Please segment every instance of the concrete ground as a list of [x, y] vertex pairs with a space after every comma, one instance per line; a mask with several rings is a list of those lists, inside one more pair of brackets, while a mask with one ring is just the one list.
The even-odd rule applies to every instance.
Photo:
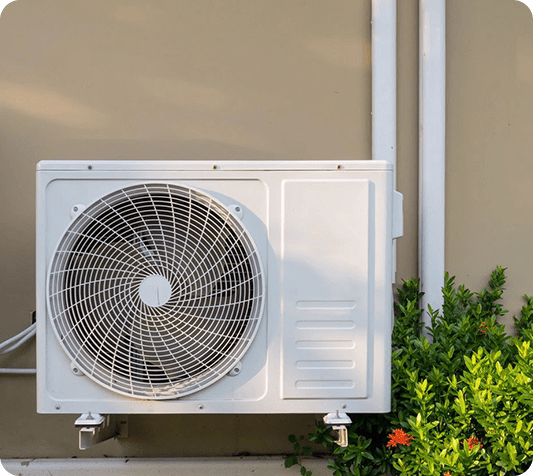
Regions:
[[[236, 476], [296, 476], [300, 474], [300, 466], [295, 466], [286, 470], [284, 466], [284, 459], [278, 456], [257, 458], [252, 457], [154, 459], [138, 459], [108, 458], [83, 459], [79, 458], [65, 459], [5, 459], [1, 461], [0, 474], [3, 476], [4, 467], [6, 475], [10, 474], [18, 476], [150, 476], [186, 476], [197, 475]], [[331, 476], [331, 471], [327, 469], [327, 460], [315, 459], [307, 459], [305, 463], [306, 468], [312, 471], [314, 476]]]

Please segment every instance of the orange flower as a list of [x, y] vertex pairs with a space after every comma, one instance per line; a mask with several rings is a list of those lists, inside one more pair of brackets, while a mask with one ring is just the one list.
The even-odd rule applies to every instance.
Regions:
[[488, 324], [487, 326], [486, 321], [484, 321], [480, 324], [479, 328], [480, 332], [484, 334], [488, 331]]
[[410, 441], [414, 437], [400, 429], [395, 429], [392, 433], [388, 435], [389, 441], [386, 447], [395, 447], [398, 445], [403, 445], [410, 446]]
[[443, 475], [446, 476], [450, 476], [452, 475], [448, 472], [447, 472]]
[[472, 450], [475, 446], [479, 445], [481, 449], [482, 446], [480, 442], [476, 436], [474, 436], [472, 437], [467, 439], [467, 443], [470, 450]]

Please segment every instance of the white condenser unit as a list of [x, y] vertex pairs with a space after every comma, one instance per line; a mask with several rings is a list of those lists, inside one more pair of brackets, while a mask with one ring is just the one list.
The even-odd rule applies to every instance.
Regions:
[[259, 161], [42, 161], [37, 170], [37, 408], [40, 413], [132, 414], [137, 413], [322, 413], [388, 412], [390, 408], [391, 335], [392, 321], [393, 240], [402, 234], [402, 196], [394, 191], [392, 165], [382, 161]]

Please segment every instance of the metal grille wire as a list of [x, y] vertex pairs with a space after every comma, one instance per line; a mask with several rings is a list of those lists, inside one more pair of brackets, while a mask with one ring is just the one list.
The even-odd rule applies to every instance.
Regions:
[[241, 223], [226, 207], [209, 195], [187, 186], [147, 183], [120, 189], [98, 200], [82, 212], [71, 224], [63, 235], [52, 258], [48, 278], [49, 315], [56, 335], [65, 351], [86, 375], [110, 390], [133, 397], [156, 399], [175, 398], [196, 392], [212, 384], [230, 371], [247, 350], [258, 329], [263, 309], [264, 283], [260, 258], [251, 237]]

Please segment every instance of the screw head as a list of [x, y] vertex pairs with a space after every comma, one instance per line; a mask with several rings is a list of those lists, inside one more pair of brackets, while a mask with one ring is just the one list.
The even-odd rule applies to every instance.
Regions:
[[59, 405], [55, 405], [55, 409], [58, 410], [62, 409], [61, 408], [61, 406]]
[[201, 410], [205, 407], [202, 405], [198, 405], [198, 409]]

